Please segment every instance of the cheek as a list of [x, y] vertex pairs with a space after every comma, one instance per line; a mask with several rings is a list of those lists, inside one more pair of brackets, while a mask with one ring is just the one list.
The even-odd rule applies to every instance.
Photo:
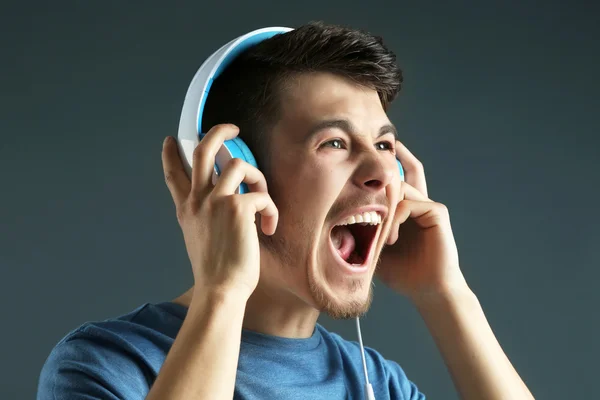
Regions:
[[335, 170], [330, 167], [314, 165], [303, 167], [297, 167], [288, 173], [285, 178], [281, 173], [280, 187], [285, 188], [285, 196], [290, 202], [295, 204], [295, 210], [302, 209], [313, 215], [320, 212], [327, 212], [323, 208], [328, 208], [335, 200], [339, 194], [344, 184], [344, 180], [336, 178]]
[[311, 221], [312, 228], [320, 231], [330, 215], [332, 207], [336, 202], [343, 188], [344, 181], [340, 180], [331, 179], [331, 172], [326, 170], [317, 170], [306, 176], [301, 177], [297, 180], [298, 184], [297, 198], [298, 202], [298, 210], [302, 212], [307, 219]]
[[347, 177], [341, 172], [339, 167], [336, 168], [329, 165], [317, 165], [308, 171], [301, 177], [308, 192], [314, 197], [320, 197], [328, 200], [333, 203], [337, 197], [338, 197], [347, 181]]
[[296, 233], [302, 230], [305, 234], [320, 231], [332, 207], [342, 190], [348, 178], [340, 176], [340, 170], [312, 158], [299, 155], [285, 157], [280, 153], [277, 157], [277, 167], [272, 169], [272, 173], [269, 185], [269, 191], [279, 211], [281, 219], [285, 219], [285, 232], [297, 238]]

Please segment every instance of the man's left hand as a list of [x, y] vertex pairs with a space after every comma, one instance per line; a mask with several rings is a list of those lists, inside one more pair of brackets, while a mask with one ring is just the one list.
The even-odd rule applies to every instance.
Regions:
[[394, 218], [386, 244], [381, 254], [381, 259], [376, 273], [383, 282], [394, 290], [416, 301], [431, 295], [444, 295], [457, 290], [469, 290], [459, 266], [458, 252], [452, 232], [448, 210], [445, 205], [435, 202], [428, 198], [423, 164], [400, 142], [396, 140], [396, 154], [403, 166], [405, 173], [405, 182], [401, 182], [399, 200], [394, 213]]

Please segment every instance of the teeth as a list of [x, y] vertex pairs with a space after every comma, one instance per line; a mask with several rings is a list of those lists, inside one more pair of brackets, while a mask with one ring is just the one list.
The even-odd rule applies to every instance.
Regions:
[[382, 217], [377, 212], [373, 211], [371, 212], [365, 212], [361, 214], [357, 214], [349, 217], [339, 224], [337, 225], [347, 225], [351, 224], [360, 223], [364, 225], [379, 225], [382, 221]]
[[[369, 223], [371, 222], [371, 213], [369, 212], [367, 212], [363, 214], [363, 221]], [[376, 216], [372, 219], [374, 219], [373, 223], [374, 222], [378, 219], [377, 218]]]

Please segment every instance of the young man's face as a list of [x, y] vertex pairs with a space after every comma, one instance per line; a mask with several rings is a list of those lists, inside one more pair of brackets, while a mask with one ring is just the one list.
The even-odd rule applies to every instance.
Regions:
[[[379, 255], [387, 237], [399, 191], [400, 178], [394, 152], [395, 138], [393, 128], [381, 104], [377, 92], [360, 87], [342, 78], [328, 73], [300, 75], [285, 92], [282, 99], [282, 117], [270, 135], [270, 174], [269, 191], [279, 210], [279, 221], [276, 233], [271, 237], [261, 237], [263, 261], [261, 277], [269, 286], [276, 285], [279, 289], [293, 293], [307, 303], [335, 318], [348, 318], [357, 316], [367, 311], [371, 302], [372, 279]], [[358, 213], [364, 219], [371, 219], [371, 225], [351, 224]]]

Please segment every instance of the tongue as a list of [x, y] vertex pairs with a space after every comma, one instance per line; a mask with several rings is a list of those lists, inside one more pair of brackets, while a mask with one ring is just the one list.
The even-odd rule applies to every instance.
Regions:
[[342, 259], [347, 261], [350, 255], [355, 249], [355, 238], [351, 233], [347, 226], [337, 226], [333, 228], [331, 236], [332, 236], [332, 241], [335, 247], [340, 255]]

